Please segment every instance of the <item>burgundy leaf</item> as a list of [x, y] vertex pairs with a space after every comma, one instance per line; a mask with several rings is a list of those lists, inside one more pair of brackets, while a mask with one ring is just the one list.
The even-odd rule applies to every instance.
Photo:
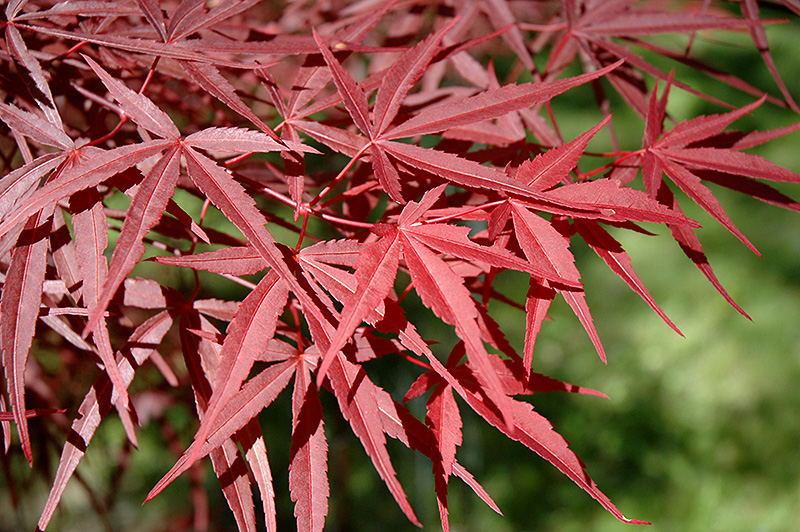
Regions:
[[313, 35], [321, 53], [332, 74], [335, 83], [347, 110], [357, 127], [366, 135], [371, 138], [374, 132], [374, 127], [369, 117], [368, 103], [364, 93], [335, 57], [328, 46], [319, 34], [314, 30]]
[[42, 284], [45, 278], [46, 258], [48, 243], [46, 237], [49, 231], [53, 209], [51, 208], [31, 217], [26, 224], [15, 249], [13, 251], [0, 298], [0, 315], [4, 318], [0, 322], [0, 344], [2, 348], [2, 361], [8, 394], [13, 411], [23, 453], [31, 465], [33, 460], [26, 415], [25, 388], [25, 371], [29, 353], [34, 335], [42, 296]]
[[608, 123], [611, 117], [608, 116], [592, 128], [574, 139], [566, 145], [554, 147], [546, 152], [537, 156], [531, 161], [525, 161], [517, 170], [515, 177], [533, 189], [544, 191], [562, 182], [572, 170], [576, 167], [578, 160], [585, 150], [590, 139], [603, 127]]
[[99, 65], [87, 56], [83, 56], [85, 60], [100, 78], [106, 87], [128, 116], [139, 125], [158, 136], [167, 139], [175, 139], [180, 136], [180, 132], [166, 113], [160, 109], [148, 98], [133, 91], [112, 77]]
[[443, 104], [417, 116], [390, 130], [382, 136], [387, 139], [393, 139], [435, 133], [463, 125], [496, 118], [513, 111], [528, 108], [535, 104], [547, 101], [569, 89], [600, 77], [622, 64], [621, 61], [591, 73], [557, 81], [516, 85], [508, 85], [461, 100]]
[[297, 532], [322, 532], [328, 512], [328, 499], [330, 492], [327, 473], [328, 446], [325, 437], [322, 414], [322, 407], [309, 371], [309, 361], [304, 356], [298, 356], [292, 406], [292, 443], [290, 452], [289, 485], [292, 499], [295, 503], [294, 513], [297, 519]]
[[375, 309], [382, 300], [386, 298], [393, 285], [397, 270], [400, 255], [399, 234], [395, 232], [385, 236], [377, 242], [367, 247], [362, 251], [356, 264], [356, 271], [355, 278], [358, 286], [354, 295], [345, 302], [338, 327], [330, 342], [327, 352], [323, 354], [321, 363], [317, 373], [317, 384], [321, 385], [328, 368], [333, 361], [334, 356], [345, 344], [357, 326], [364, 320], [368, 313]]
[[92, 311], [86, 327], [87, 332], [92, 330], [120, 285], [140, 259], [145, 250], [142, 240], [161, 217], [169, 199], [174, 194], [179, 175], [180, 151], [178, 147], [174, 147], [156, 163], [141, 183], [129, 208], [113, 253], [107, 279]]
[[[69, 480], [80, 462], [100, 423], [116, 401], [115, 390], [106, 373], [102, 373], [86, 395], [78, 410], [80, 417], [75, 419], [72, 425], [70, 434], [63, 448], [58, 469], [45, 506], [38, 523], [38, 528], [43, 531], [47, 528]], [[126, 344], [116, 355], [117, 364], [126, 386], [132, 382], [135, 369], [143, 363], [153, 352], [167, 332], [173, 321], [173, 316], [167, 311], [162, 311], [144, 322], [130, 335]]]

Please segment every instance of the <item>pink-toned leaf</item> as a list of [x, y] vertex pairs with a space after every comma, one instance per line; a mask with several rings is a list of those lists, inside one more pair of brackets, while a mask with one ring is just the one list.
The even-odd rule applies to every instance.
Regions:
[[235, 440], [242, 445], [246, 459], [254, 476], [260, 492], [265, 519], [266, 532], [277, 532], [275, 500], [275, 495], [265, 442], [258, 420], [254, 418], [234, 436]]
[[703, 15], [696, 13], [661, 13], [644, 11], [640, 12], [631, 11], [626, 14], [619, 15], [611, 19], [597, 22], [590, 21], [580, 29], [593, 35], [614, 36], [625, 36], [655, 34], [694, 31], [710, 29], [731, 29], [746, 25], [743, 20], [731, 17], [720, 17], [712, 15]]
[[[97, 311], [97, 303], [108, 274], [108, 263], [104, 253], [108, 243], [107, 220], [99, 195], [92, 188], [78, 193], [71, 199], [70, 206], [76, 211], [72, 218], [75, 235], [75, 248], [77, 259], [77, 265], [82, 279], [81, 292], [89, 315]], [[93, 338], [100, 357], [118, 394], [117, 407], [131, 442], [136, 446], [136, 437], [133, 431], [133, 423], [128, 412], [128, 396], [125, 383], [115, 360], [108, 329], [104, 317], [100, 315], [99, 326], [94, 329]]]
[[554, 147], [542, 154], [538, 155], [531, 161], [525, 161], [517, 170], [515, 177], [532, 188], [542, 191], [546, 190], [562, 182], [572, 170], [576, 167], [578, 160], [584, 152], [589, 141], [598, 131], [608, 123], [612, 117], [608, 116], [592, 128], [574, 139], [566, 145]]
[[443, 104], [418, 115], [385, 133], [383, 137], [387, 139], [393, 139], [435, 133], [459, 126], [481, 121], [497, 118], [511, 112], [531, 107], [535, 104], [547, 101], [569, 89], [600, 77], [621, 65], [621, 61], [590, 73], [557, 81], [514, 85], [508, 85], [481, 93], [472, 97]]
[[[288, 294], [286, 285], [275, 272], [271, 271], [262, 280], [252, 292], [242, 301], [229, 327], [219, 356], [220, 361], [213, 384], [214, 392], [192, 445], [197, 451], [204, 442], [220, 413], [238, 392], [251, 370], [255, 356], [266, 348], [275, 331], [277, 318], [283, 311]], [[194, 456], [190, 452], [189, 465]]]
[[356, 125], [363, 133], [371, 138], [373, 134], [374, 127], [369, 117], [369, 106], [365, 95], [363, 91], [337, 60], [321, 36], [314, 30], [313, 35], [321, 53], [330, 70], [337, 88], [348, 112]]
[[2, 362], [11, 406], [13, 410], [23, 452], [28, 461], [31, 465], [33, 458], [25, 411], [25, 371], [29, 353], [34, 335], [42, 296], [42, 284], [44, 280], [48, 245], [47, 237], [50, 229], [53, 208], [49, 208], [30, 218], [25, 225], [16, 247], [12, 252], [0, 300], [0, 345], [2, 349]]
[[429, 398], [427, 404], [426, 422], [431, 428], [435, 438], [438, 457], [434, 460], [433, 465], [437, 498], [443, 530], [449, 530], [447, 495], [448, 479], [452, 474], [455, 461], [456, 449], [462, 442], [462, 420], [450, 386], [436, 388]]
[[0, 118], [14, 131], [22, 134], [37, 142], [50, 146], [66, 150], [72, 147], [73, 143], [63, 130], [55, 126], [50, 122], [41, 118], [34, 114], [11, 105], [0, 102]]
[[228, 127], [214, 127], [205, 129], [187, 136], [184, 141], [186, 145], [201, 149], [217, 152], [228, 153], [266, 152], [292, 150], [297, 152], [320, 153], [314, 148], [297, 143], [291, 143], [287, 144], [282, 141], [275, 141], [267, 134], [257, 131], [240, 128]]
[[402, 193], [399, 173], [395, 167], [390, 161], [382, 147], [379, 145], [375, 144], [370, 147], [370, 154], [372, 167], [378, 181], [385, 192], [389, 195], [391, 199], [399, 203], [405, 203]]
[[112, 176], [128, 168], [169, 147], [172, 141], [154, 140], [137, 144], [121, 146], [91, 157], [87, 160], [64, 171], [57, 180], [51, 180], [45, 186], [38, 190], [3, 221], [0, 225], [0, 238], [28, 217], [45, 207], [53, 204], [81, 190], [95, 186]]
[[526, 374], [526, 379], [530, 378], [532, 364], [536, 341], [543, 323], [546, 318], [551, 303], [555, 297], [555, 290], [533, 278], [531, 278], [529, 291], [526, 297], [525, 307], [526, 317], [526, 329], [523, 348], [523, 363]]
[[229, 439], [209, 453], [215, 473], [220, 482], [223, 493], [233, 514], [239, 532], [253, 532], [257, 530], [250, 482], [247, 468], [240, 454], [239, 449], [235, 442]]
[[251, 275], [263, 270], [268, 267], [262, 255], [257, 252], [254, 247], [249, 245], [236, 247], [222, 248], [218, 250], [190, 255], [171, 257], [161, 256], [152, 258], [155, 262], [168, 265], [186, 267], [198, 270], [204, 270], [219, 274], [226, 274], [239, 276], [244, 275]]
[[292, 443], [290, 452], [289, 483], [291, 497], [295, 504], [294, 514], [297, 520], [297, 532], [322, 532], [328, 512], [328, 499], [330, 492], [327, 471], [328, 447], [324, 432], [322, 407], [315, 387], [309, 371], [309, 363], [304, 356], [298, 357], [292, 405]]
[[[63, 448], [57, 472], [46, 503], [38, 523], [38, 528], [44, 532], [50, 522], [68, 482], [82, 458], [97, 428], [116, 400], [116, 394], [106, 372], [102, 373], [86, 395], [78, 410], [80, 417], [74, 420], [69, 436]], [[172, 324], [173, 316], [167, 311], [162, 311], [144, 322], [130, 335], [126, 344], [116, 355], [118, 367], [127, 386], [133, 379], [135, 369], [143, 363], [153, 352]]]
[[224, 406], [213, 427], [209, 429], [207, 437], [202, 443], [195, 443], [181, 456], [173, 467], [156, 485], [147, 496], [146, 500], [151, 500], [176, 478], [193, 464], [195, 460], [205, 456], [243, 427], [263, 409], [267, 407], [288, 384], [295, 370], [295, 361], [288, 360], [270, 366], [248, 381], [236, 395]]
[[511, 9], [508, 0], [482, 0], [483, 8], [492, 24], [496, 29], [505, 28], [511, 26], [507, 31], [503, 32], [502, 38], [514, 52], [519, 60], [529, 71], [536, 72], [536, 66], [526, 45], [525, 40], [521, 31], [517, 24], [517, 19]]
[[[684, 253], [698, 268], [706, 277], [729, 304], [741, 314], [749, 319], [750, 317], [733, 299], [731, 295], [725, 289], [714, 273], [698, 237], [692, 229], [685, 226], [670, 225], [669, 227], [673, 237], [680, 246]], [[658, 193], [658, 197], [660, 201], [676, 210], [680, 210], [678, 203], [668, 186], [662, 185]]]
[[242, 186], [212, 160], [193, 150], [185, 150], [185, 156], [188, 173], [194, 182], [206, 195], [244, 235], [265, 260], [279, 275], [300, 300], [306, 315], [320, 324], [327, 321], [310, 291], [301, 285], [289, 269], [282, 254], [277, 247], [274, 238], [266, 228], [264, 216], [256, 207], [253, 198], [246, 194]]
[[180, 149], [176, 146], [157, 162], [140, 184], [129, 208], [113, 253], [106, 280], [101, 294], [97, 298], [96, 306], [90, 311], [90, 317], [86, 326], [86, 331], [92, 331], [120, 285], [141, 258], [145, 250], [143, 239], [161, 217], [169, 199], [174, 193], [179, 176], [180, 156]]
[[551, 268], [549, 263], [541, 262], [531, 262], [525, 261], [513, 255], [504, 248], [480, 246], [468, 238], [470, 228], [465, 226], [458, 226], [442, 224], [426, 224], [409, 227], [404, 229], [405, 233], [411, 235], [428, 246], [441, 252], [459, 257], [469, 261], [482, 262], [497, 268], [523, 271], [559, 284], [575, 288], [582, 287], [576, 279], [564, 277]]
[[16, 25], [6, 25], [5, 30], [6, 40], [8, 51], [24, 68], [28, 77], [24, 80], [30, 85], [30, 91], [37, 105], [41, 109], [47, 120], [53, 127], [63, 132], [63, 124], [44, 73], [38, 61], [30, 51], [22, 38]]
[[[25, 417], [30, 418], [48, 415], [65, 413], [67, 409], [43, 408], [38, 409], [25, 410]], [[14, 414], [10, 412], [0, 411], [0, 421], [6, 422], [14, 420]]]
[[411, 201], [405, 206], [399, 217], [397, 222], [399, 226], [409, 226], [415, 223], [427, 213], [439, 199], [444, 192], [447, 185], [442, 184], [432, 188], [425, 192], [425, 193], [419, 202]]
[[356, 264], [355, 279], [357, 283], [357, 288], [355, 294], [347, 300], [341, 314], [340, 322], [327, 350], [323, 355], [321, 363], [317, 373], [317, 384], [322, 385], [327, 369], [333, 361], [335, 354], [343, 347], [357, 326], [364, 320], [368, 313], [374, 310], [387, 296], [392, 288], [397, 271], [400, 254], [398, 232], [385, 236], [377, 242], [368, 246], [362, 251]]
[[296, 128], [319, 142], [324, 144], [329, 148], [351, 157], [355, 156], [367, 143], [367, 139], [350, 131], [326, 125], [326, 124], [314, 121], [299, 120], [292, 123]]
[[160, 7], [158, 4], [158, 0], [137, 0], [140, 9], [145, 18], [151, 26], [155, 29], [159, 36], [163, 41], [167, 41], [167, 35], [165, 21]]
[[539, 193], [506, 176], [504, 172], [492, 167], [482, 165], [446, 152], [423, 148], [415, 145], [389, 141], [376, 141], [380, 146], [400, 161], [414, 168], [426, 171], [457, 184], [472, 188], [494, 190], [527, 197], [540, 198], [544, 197]]
[[103, 83], [128, 116], [139, 125], [158, 136], [167, 139], [175, 139], [180, 136], [180, 132], [167, 114], [163, 111], [147, 97], [133, 91], [109, 74], [98, 64], [86, 55], [82, 57], [101, 79]]
[[29, 197], [34, 191], [41, 178], [59, 165], [64, 161], [64, 157], [54, 154], [46, 154], [5, 175], [0, 182], [0, 219], [4, 219], [23, 199]]

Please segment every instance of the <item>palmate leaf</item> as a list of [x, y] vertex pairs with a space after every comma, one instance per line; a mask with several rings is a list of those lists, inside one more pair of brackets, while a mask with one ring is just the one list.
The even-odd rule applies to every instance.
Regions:
[[435, 313], [442, 321], [455, 326], [457, 335], [465, 342], [467, 354], [478, 370], [479, 377], [487, 387], [487, 393], [495, 408], [499, 409], [506, 421], [510, 423], [510, 414], [506, 407], [507, 399], [503, 393], [499, 379], [490, 366], [486, 349], [482, 342], [480, 330], [477, 321], [478, 314], [474, 301], [463, 284], [463, 279], [454, 272], [446, 263], [412, 235], [401, 232], [404, 256], [409, 268], [415, 288], [423, 303]]
[[204, 411], [203, 420], [192, 444], [185, 455], [186, 459], [178, 464], [151, 490], [148, 500], [155, 496], [198, 459], [211, 451], [209, 450], [202, 454], [202, 449], [222, 411], [227, 408], [238, 394], [241, 386], [250, 372], [256, 355], [265, 350], [274, 333], [278, 316], [283, 310], [289, 292], [284, 281], [272, 270], [248, 296], [238, 308], [229, 328], [219, 356], [221, 362], [214, 379], [213, 394], [208, 396], [208, 404]]
[[315, 387], [309, 371], [312, 367], [313, 358], [305, 355], [298, 357], [292, 404], [292, 443], [290, 452], [289, 485], [292, 499], [295, 503], [295, 512], [298, 532], [322, 532], [328, 512], [328, 499], [330, 492], [327, 467], [328, 447], [324, 432], [322, 407]]
[[[191, 385], [201, 425], [191, 445], [153, 491], [151, 497], [200, 457], [209, 456], [239, 530], [277, 529], [276, 496], [259, 415], [293, 382], [289, 484], [298, 530], [321, 531], [332, 520], [323, 406], [341, 411], [404, 515], [418, 523], [390, 452], [390, 437], [431, 460], [442, 529], [449, 530], [448, 486], [454, 474], [497, 512], [498, 506], [456, 458], [462, 440], [461, 401], [503, 432], [541, 454], [618, 518], [625, 519], [595, 486], [562, 437], [521, 396], [556, 390], [603, 395], [537, 374], [533, 351], [555, 295], [562, 294], [604, 358], [569, 241], [580, 237], [657, 312], [662, 314], [607, 226], [647, 233], [639, 222], [665, 223], [686, 253], [731, 303], [709, 266], [695, 229], [673, 194], [675, 183], [735, 231], [708, 182], [793, 210], [800, 208], [781, 188], [798, 176], [741, 150], [797, 129], [797, 125], [761, 133], [722, 131], [763, 102], [785, 103], [772, 95], [729, 113], [688, 120], [665, 132], [667, 97], [672, 84], [716, 102], [649, 61], [654, 53], [759, 97], [763, 91], [688, 54], [696, 31], [747, 30], [788, 105], [794, 102], [774, 67], [756, 0], [743, 1], [739, 18], [705, 1], [698, 13], [635, 0], [408, 2], [206, 2], [202, 0], [62, 3], [16, 0], [5, 5], [5, 69], [0, 117], [11, 130], [2, 146], [0, 189], [0, 342], [13, 403], [0, 418], [9, 439], [9, 415], [22, 424], [34, 409], [25, 408], [24, 387], [65, 399], [75, 394], [66, 376], [106, 366], [77, 412], [39, 528], [46, 529], [60, 497], [100, 422], [123, 399], [140, 359], [150, 358], [164, 379], [142, 375], [136, 389]], [[610, 121], [607, 80], [646, 121], [642, 150], [625, 151], [625, 136], [609, 130], [614, 153], [587, 153], [588, 142]], [[566, 142], [560, 108], [549, 105], [552, 97], [591, 82], [604, 120], [592, 119], [579, 136]], [[412, 364], [425, 370], [406, 395], [430, 394], [424, 413], [399, 405], [371, 374], [376, 364]], [[446, 362], [415, 326], [411, 298], [432, 309], [432, 316], [453, 326], [460, 340]], [[165, 265], [189, 267], [188, 299], [156, 281], [130, 277], [147, 247], [162, 253], [151, 265], [158, 276]], [[527, 330], [520, 355], [493, 316], [498, 302], [523, 312]], [[58, 380], [24, 372], [25, 357], [35, 357], [40, 342], [62, 358]], [[204, 272], [221, 275], [245, 287], [244, 302], [222, 300]], [[506, 269], [529, 275], [528, 294], [502, 294], [495, 279]], [[670, 33], [689, 34], [687, 50], [669, 50], [648, 39]], [[610, 163], [586, 175], [576, 167], [584, 155]], [[130, 440], [135, 442], [134, 413], [118, 408]], [[500, 81], [485, 54], [509, 59]], [[577, 58], [586, 75], [556, 79]], [[308, 136], [323, 153], [318, 165], [300, 136]], [[649, 90], [649, 77], [668, 82], [662, 97]], [[120, 232], [116, 248], [106, 251], [109, 227]], [[175, 390], [167, 403], [191, 401], [192, 395]], [[55, 333], [34, 337], [39, 318]], [[641, 168], [646, 193], [630, 186]], [[117, 207], [117, 190], [130, 197], [130, 208]], [[155, 415], [142, 395], [142, 423]], [[170, 369], [179, 348], [185, 372]], [[223, 234], [221, 218], [242, 234]], [[262, 504], [253, 504], [253, 484], [258, 484]], [[250, 157], [255, 152], [276, 152], [279, 157]], [[343, 171], [333, 151], [349, 158]], [[210, 319], [230, 323], [225, 334]], [[48, 446], [61, 432], [46, 431]], [[176, 335], [164, 336], [177, 317]], [[256, 129], [230, 127], [244, 120]], [[140, 327], [136, 317], [155, 314]], [[154, 350], [164, 337], [163, 357]], [[191, 476], [199, 490], [199, 468]]]
[[427, 403], [426, 422], [431, 428], [435, 438], [439, 457], [433, 464], [438, 505], [444, 532], [449, 530], [447, 495], [448, 481], [453, 472], [457, 448], [462, 442], [462, 423], [460, 414], [451, 389], [449, 385], [436, 388], [429, 398]]
[[25, 369], [33, 339], [42, 296], [42, 284], [45, 278], [46, 258], [48, 243], [46, 236], [49, 232], [53, 207], [31, 216], [25, 225], [17, 246], [13, 251], [0, 298], [0, 309], [3, 319], [0, 323], [0, 346], [2, 346], [2, 363], [7, 384], [8, 394], [13, 411], [22, 449], [27, 461], [32, 465], [32, 449], [27, 424], [25, 394]]
[[387, 296], [393, 285], [396, 274], [400, 256], [399, 235], [396, 231], [393, 235], [388, 235], [377, 242], [367, 247], [362, 251], [356, 264], [356, 276], [357, 290], [346, 302], [336, 331], [317, 371], [317, 386], [321, 385], [328, 368], [333, 361], [333, 355], [340, 351], [357, 326], [366, 318], [367, 314], [377, 307]]
[[[71, 428], [71, 436], [64, 445], [54, 481], [38, 523], [38, 528], [44, 532], [50, 522], [68, 482], [81, 460], [101, 421], [108, 413], [115, 402], [118, 388], [113, 387], [106, 373], [102, 373], [86, 395], [78, 410], [80, 417], [75, 419]], [[118, 367], [127, 386], [132, 382], [135, 370], [152, 354], [173, 323], [174, 317], [171, 312], [164, 310], [145, 321], [131, 334], [126, 345], [121, 348], [116, 356]]]
[[677, 327], [657, 304], [633, 269], [630, 258], [615, 239], [596, 222], [592, 221], [576, 220], [575, 226], [579, 234], [584, 240], [606, 263], [620, 277], [638, 294], [642, 297], [655, 312], [674, 330], [683, 337], [683, 335]]
[[455, 127], [496, 118], [521, 109], [529, 108], [535, 104], [545, 102], [568, 90], [604, 75], [621, 65], [621, 60], [596, 71], [571, 78], [549, 82], [508, 85], [464, 99], [437, 106], [425, 113], [419, 114], [386, 132], [382, 137], [388, 139], [394, 139], [441, 132]]
[[[549, 264], [560, 276], [577, 282], [579, 274], [574, 264], [574, 258], [569, 250], [569, 241], [551, 226], [549, 222], [527, 210], [524, 206], [516, 202], [511, 202], [513, 220], [516, 231], [515, 235], [522, 249], [529, 261]], [[526, 332], [527, 346], [525, 356], [526, 372], [532, 358], [533, 344], [547, 309], [540, 306], [549, 306], [550, 296], [542, 297], [553, 288], [547, 280], [536, 279], [534, 286], [542, 288], [530, 295], [527, 305], [531, 305], [534, 312], [527, 324]], [[606, 354], [596, 329], [583, 291], [561, 290], [561, 293], [587, 332], [601, 360], [606, 361]]]

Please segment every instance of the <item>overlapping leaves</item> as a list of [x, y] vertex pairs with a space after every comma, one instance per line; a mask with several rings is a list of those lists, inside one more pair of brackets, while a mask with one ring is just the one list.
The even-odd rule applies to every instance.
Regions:
[[[81, 2], [42, 6], [8, 2], [4, 27], [11, 83], [0, 111], [23, 162], [8, 167], [0, 185], [0, 258], [4, 274], [0, 314], [0, 343], [11, 413], [0, 416], [8, 448], [12, 416], [24, 454], [33, 461], [27, 418], [61, 411], [26, 406], [26, 366], [35, 362], [37, 331], [47, 327], [101, 372], [78, 406], [38, 528], [46, 529], [101, 420], [116, 408], [131, 442], [136, 444], [136, 401], [127, 391], [141, 365], [151, 360], [169, 385], [190, 388], [199, 425], [190, 445], [147, 497], [151, 499], [200, 459], [208, 455], [240, 530], [256, 529], [252, 482], [258, 487], [267, 530], [278, 528], [271, 465], [257, 416], [287, 387], [293, 390], [288, 486], [299, 530], [321, 531], [329, 514], [328, 446], [321, 395], [330, 393], [408, 521], [420, 524], [389, 454], [388, 437], [430, 458], [442, 527], [449, 530], [448, 484], [456, 475], [494, 510], [499, 507], [458, 460], [464, 407], [544, 458], [620, 520], [632, 523], [600, 491], [568, 443], [523, 397], [551, 390], [601, 395], [534, 372], [535, 343], [555, 296], [564, 297], [604, 362], [607, 357], [588, 305], [571, 244], [580, 238], [676, 332], [613, 235], [616, 228], [645, 232], [638, 223], [666, 224], [686, 253], [734, 306], [711, 269], [695, 232], [700, 225], [682, 214], [675, 186], [754, 250], [704, 182], [719, 184], [797, 211], [798, 204], [763, 181], [800, 182], [799, 175], [742, 151], [797, 128], [739, 135], [723, 129], [773, 97], [764, 96], [746, 107], [665, 127], [667, 95], [673, 85], [708, 98], [659, 70], [618, 42], [618, 38], [670, 55], [636, 38], [659, 33], [748, 28], [789, 107], [796, 107], [773, 62], [756, 1], [742, 2], [743, 19], [716, 11], [700, 14], [655, 12], [629, 2], [554, 1], [550, 12], [498, 0], [441, 5], [428, 20], [417, 12], [430, 2], [354, 3], [336, 14], [302, 2], [278, 11], [253, 0], [209, 4], [192, 0], [171, 4], [142, 0], [135, 3]], [[646, 119], [643, 148], [609, 155], [610, 175], [597, 178], [578, 169], [591, 141], [609, 124], [609, 115], [568, 141], [560, 139], [557, 117], [539, 115], [552, 99], [590, 82], [601, 96], [605, 79]], [[133, 276], [150, 246], [168, 252], [152, 259], [163, 267], [209, 272], [248, 287], [242, 302], [198, 298], [207, 278], [192, 274], [190, 292]], [[418, 419], [371, 375], [369, 360], [386, 356], [422, 369], [403, 401], [428, 394], [424, 420]], [[405, 298], [418, 300], [460, 340], [449, 353], [440, 353], [419, 333]], [[503, 42], [534, 81], [501, 83], [475, 50]], [[524, 310], [525, 342], [514, 347], [489, 310], [498, 300]], [[528, 292], [516, 301], [499, 294], [492, 285], [496, 272], [515, 270], [528, 276]], [[538, 73], [526, 35], [534, 30], [554, 42], [545, 70]], [[216, 209], [238, 233], [234, 236], [204, 222], [207, 209]], [[561, 71], [580, 55], [587, 73], [558, 80]], [[202, 200], [202, 215], [193, 217], [175, 191]], [[51, 70], [76, 69], [69, 83], [53, 83]], [[641, 72], [667, 82], [667, 90], [648, 89]], [[108, 207], [118, 193], [127, 196], [123, 214]], [[47, 41], [64, 56], [27, 47]], [[275, 19], [258, 27], [248, 23], [248, 15]], [[741, 81], [719, 76], [735, 87], [761, 94]], [[403, 36], [384, 28], [403, 20]], [[331, 156], [335, 151], [349, 159], [342, 169]], [[86, 101], [84, 114], [63, 102]], [[249, 156], [280, 151], [280, 160]], [[112, 128], [104, 122], [112, 113], [120, 117]], [[128, 86], [141, 73], [139, 93]], [[644, 186], [631, 186], [640, 168]], [[548, 12], [551, 20], [528, 20]]]

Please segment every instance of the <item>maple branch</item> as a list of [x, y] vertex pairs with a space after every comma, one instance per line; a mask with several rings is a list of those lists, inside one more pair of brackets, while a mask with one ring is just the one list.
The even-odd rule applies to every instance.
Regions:
[[370, 141], [361, 148], [348, 162], [335, 178], [314, 198], [309, 203], [309, 207], [313, 207], [321, 200], [339, 183], [346, 173], [357, 161], [372, 145], [372, 141]]
[[621, 152], [626, 153], [624, 156], [603, 166], [591, 171], [584, 174], [584, 178], [588, 179], [610, 168], [618, 166], [623, 162], [628, 159], [637, 155], [644, 153], [644, 149], [628, 152]]
[[440, 223], [465, 216], [474, 212], [498, 206], [506, 202], [506, 199], [504, 199], [477, 206], [445, 216], [419, 221], [411, 225], [422, 225]]

